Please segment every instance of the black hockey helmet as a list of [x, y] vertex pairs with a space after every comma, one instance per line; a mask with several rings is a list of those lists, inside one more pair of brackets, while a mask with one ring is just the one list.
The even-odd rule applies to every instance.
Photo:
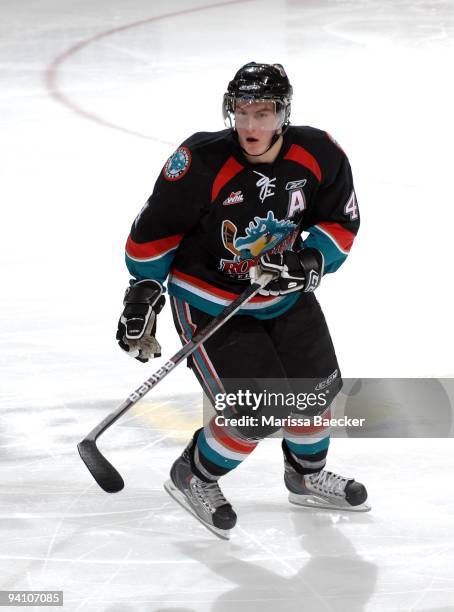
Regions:
[[228, 127], [234, 127], [235, 102], [239, 99], [244, 101], [267, 100], [274, 101], [276, 106], [276, 114], [281, 115], [281, 126], [283, 131], [288, 127], [289, 122], [293, 90], [282, 64], [261, 64], [254, 62], [250, 62], [239, 69], [233, 78], [229, 83], [223, 99], [223, 113], [224, 121]]

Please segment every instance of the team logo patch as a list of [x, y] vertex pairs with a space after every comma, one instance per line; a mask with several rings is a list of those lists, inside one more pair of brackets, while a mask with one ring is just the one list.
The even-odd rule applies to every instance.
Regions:
[[163, 170], [164, 178], [170, 181], [176, 181], [183, 177], [189, 169], [192, 159], [190, 151], [187, 147], [183, 146], [177, 149], [169, 158], [166, 163]]
[[273, 211], [268, 211], [266, 217], [255, 217], [246, 228], [244, 235], [239, 235], [237, 226], [231, 220], [224, 220], [222, 226], [222, 240], [224, 247], [234, 255], [233, 259], [220, 259], [219, 270], [231, 277], [240, 280], [249, 280], [249, 271], [252, 266], [256, 265], [260, 256], [267, 252], [281, 252], [292, 247], [298, 232], [298, 225], [287, 219], [280, 220], [275, 218]]
[[240, 203], [244, 201], [244, 196], [241, 191], [232, 192], [223, 202], [223, 205], [228, 206], [226, 205], [231, 205]]

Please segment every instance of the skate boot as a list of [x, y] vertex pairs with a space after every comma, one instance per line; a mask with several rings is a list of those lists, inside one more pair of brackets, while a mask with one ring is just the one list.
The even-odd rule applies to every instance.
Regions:
[[351, 478], [347, 478], [326, 470], [322, 470], [312, 474], [300, 474], [295, 467], [295, 463], [283, 440], [283, 445], [285, 469], [284, 480], [289, 493], [289, 501], [294, 504], [313, 508], [320, 508], [364, 512], [372, 509], [365, 502], [367, 498], [367, 492], [365, 486]]
[[170, 478], [164, 485], [165, 490], [186, 510], [196, 518], [208, 529], [219, 537], [225, 539], [229, 539], [231, 529], [235, 526], [237, 517], [232, 507], [225, 498], [217, 482], [206, 482], [197, 477], [193, 472], [191, 466], [191, 454], [195, 441], [195, 437], [180, 457], [176, 460], [171, 469]]

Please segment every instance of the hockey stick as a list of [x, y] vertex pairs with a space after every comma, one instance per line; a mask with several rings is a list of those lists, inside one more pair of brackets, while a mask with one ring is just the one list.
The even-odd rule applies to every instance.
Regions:
[[117, 492], [123, 489], [124, 485], [123, 479], [119, 473], [103, 455], [97, 447], [96, 442], [100, 435], [112, 425], [126, 412], [152, 389], [177, 366], [189, 356], [239, 310], [239, 308], [253, 297], [276, 276], [272, 273], [262, 273], [245, 291], [227, 306], [218, 316], [214, 317], [208, 325], [201, 330], [168, 361], [150, 377], [125, 400], [118, 409], [111, 413], [80, 442], [77, 447], [81, 458], [100, 487], [105, 491], [111, 493]]

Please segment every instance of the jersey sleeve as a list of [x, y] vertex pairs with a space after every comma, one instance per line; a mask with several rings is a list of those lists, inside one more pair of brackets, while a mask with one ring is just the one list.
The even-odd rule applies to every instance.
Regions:
[[331, 273], [336, 271], [347, 258], [360, 225], [360, 219], [349, 161], [343, 152], [336, 146], [334, 156], [335, 164], [331, 156], [330, 167], [323, 178], [303, 225], [303, 230], [309, 234], [303, 242], [303, 248], [308, 247], [315, 248], [322, 253], [324, 261], [323, 274]]
[[198, 221], [202, 212], [203, 202], [200, 194], [197, 165], [194, 160], [192, 151], [186, 146], [180, 146], [167, 161], [155, 184], [153, 192], [136, 218], [131, 228], [126, 245], [126, 264], [130, 273], [136, 280], [151, 279], [163, 284], [167, 276], [176, 251], [184, 237]]

